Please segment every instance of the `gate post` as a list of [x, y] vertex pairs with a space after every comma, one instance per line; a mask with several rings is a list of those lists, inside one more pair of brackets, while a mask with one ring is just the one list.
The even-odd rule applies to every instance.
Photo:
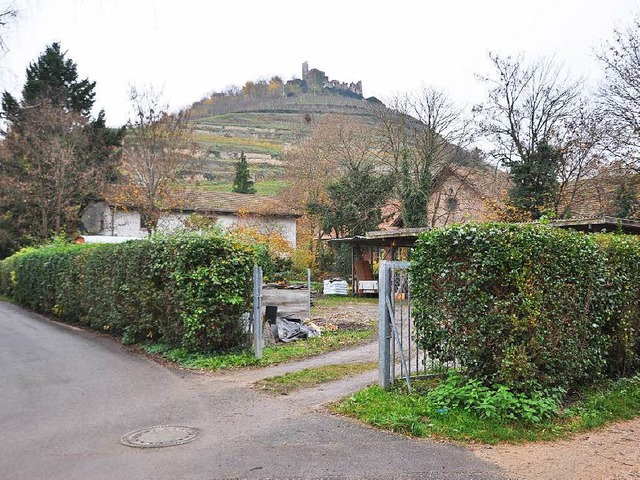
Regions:
[[254, 265], [253, 272], [253, 337], [254, 356], [257, 358], [262, 358], [263, 339], [262, 304], [262, 288], [263, 274], [262, 269], [259, 265]]
[[379, 267], [378, 283], [379, 305], [379, 317], [378, 321], [379, 339], [379, 384], [385, 390], [390, 388], [390, 368], [391, 364], [390, 351], [390, 337], [391, 339], [389, 309], [386, 307], [389, 300], [389, 275], [390, 269], [387, 261], [381, 261]]

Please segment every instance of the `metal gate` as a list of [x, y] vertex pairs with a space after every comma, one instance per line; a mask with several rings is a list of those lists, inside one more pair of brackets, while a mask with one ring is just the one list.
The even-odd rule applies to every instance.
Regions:
[[[412, 389], [412, 379], [438, 374], [451, 368], [458, 368], [457, 362], [453, 361], [443, 362], [431, 359], [427, 352], [416, 344], [416, 331], [412, 311], [411, 282], [409, 270], [409, 262], [403, 261], [381, 261], [379, 268], [379, 384], [387, 390], [397, 379], [401, 378], [406, 381], [409, 393]], [[438, 347], [442, 351], [452, 351], [446, 341]]]

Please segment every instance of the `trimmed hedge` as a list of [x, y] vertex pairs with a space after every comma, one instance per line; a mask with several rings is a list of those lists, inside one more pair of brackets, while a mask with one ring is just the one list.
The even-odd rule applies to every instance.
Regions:
[[123, 336], [128, 342], [152, 338], [183, 346], [192, 351], [221, 351], [236, 348], [243, 342], [243, 328], [239, 317], [249, 309], [252, 290], [252, 269], [255, 259], [254, 249], [219, 235], [180, 234], [112, 245], [55, 245], [22, 251], [0, 263], [0, 293], [14, 298], [16, 302], [41, 313], [55, 315], [66, 321], [76, 322]]
[[604, 284], [600, 294], [600, 309], [604, 319], [603, 332], [607, 341], [606, 368], [606, 374], [613, 378], [632, 376], [640, 372], [640, 239], [636, 236], [624, 235], [599, 234], [594, 236], [605, 258], [605, 267]]
[[412, 287], [418, 341], [433, 358], [446, 362], [455, 357], [465, 366], [470, 376], [490, 385], [504, 384], [517, 391], [529, 393], [547, 389], [576, 390], [579, 386], [596, 382], [606, 374], [610, 376], [632, 375], [639, 371], [639, 337], [640, 243], [637, 238], [615, 235], [590, 235], [539, 225], [481, 224], [448, 227], [423, 234], [412, 254]]

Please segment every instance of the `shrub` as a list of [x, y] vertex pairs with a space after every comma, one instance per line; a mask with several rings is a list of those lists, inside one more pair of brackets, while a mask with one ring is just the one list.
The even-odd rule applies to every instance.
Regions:
[[[82, 322], [89, 326], [107, 331], [117, 335], [123, 335], [126, 341], [136, 341], [146, 337], [153, 338], [161, 337], [159, 325], [165, 321], [166, 310], [165, 305], [167, 297], [166, 286], [154, 279], [153, 260], [154, 243], [150, 241], [133, 241], [111, 245], [102, 245], [93, 252], [87, 262], [85, 285], [85, 296], [82, 302], [87, 304], [88, 313]], [[180, 343], [180, 334], [176, 332], [169, 340], [175, 343]]]
[[623, 235], [600, 234], [594, 236], [605, 258], [605, 281], [599, 298], [600, 302], [598, 308], [604, 317], [603, 332], [607, 340], [606, 373], [613, 378], [632, 376], [640, 371], [640, 240], [637, 236]]
[[232, 238], [247, 244], [252, 245], [256, 252], [257, 258], [257, 262], [262, 268], [265, 281], [283, 281], [292, 276], [292, 263], [291, 256], [294, 250], [290, 244], [278, 229], [266, 232], [262, 232], [257, 226], [249, 224], [240, 223], [233, 226], [228, 231]]
[[21, 252], [0, 263], [0, 293], [14, 297], [17, 302], [44, 314], [54, 314], [64, 320], [78, 322], [123, 336], [127, 341], [154, 338], [185, 347], [189, 351], [220, 351], [238, 347], [242, 341], [241, 315], [248, 310], [252, 288], [251, 278], [255, 255], [252, 248], [216, 234], [181, 234], [113, 245], [55, 245]]
[[[605, 318], [597, 308], [600, 304], [598, 298], [605, 274], [604, 258], [595, 240], [588, 235], [537, 225], [482, 224], [458, 226], [432, 231], [421, 236], [412, 255], [412, 288], [415, 305], [417, 340], [433, 358], [447, 362], [454, 356], [465, 366], [470, 377], [489, 385], [505, 385], [517, 394], [557, 388], [572, 390], [582, 383], [595, 381], [604, 369], [606, 340], [602, 334]], [[446, 338], [452, 350], [445, 351], [440, 348]]]
[[11, 280], [11, 287], [5, 294], [13, 297], [16, 302], [41, 313], [59, 315], [74, 321], [81, 315], [83, 306], [74, 302], [82, 288], [82, 266], [92, 246], [79, 246], [57, 243], [39, 248], [28, 248], [2, 261], [3, 268], [7, 266], [7, 272]]
[[[182, 345], [189, 350], [227, 350], [238, 346], [242, 339], [242, 324], [238, 321], [243, 312], [248, 311], [252, 293], [252, 268], [255, 261], [254, 250], [250, 247], [217, 235], [212, 236], [193, 235], [186, 237], [177, 236], [161, 237], [154, 240], [154, 271], [156, 280], [165, 285], [167, 297], [166, 308], [169, 318], [174, 319], [182, 333]], [[170, 332], [175, 331], [175, 325], [165, 325]], [[164, 337], [168, 338], [168, 332], [162, 332]]]

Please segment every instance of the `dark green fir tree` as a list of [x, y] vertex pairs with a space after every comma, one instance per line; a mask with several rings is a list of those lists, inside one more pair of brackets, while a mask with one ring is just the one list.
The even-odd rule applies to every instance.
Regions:
[[256, 191], [253, 180], [251, 180], [249, 172], [248, 165], [244, 152], [241, 152], [240, 159], [236, 165], [236, 172], [233, 187], [233, 192], [247, 194], [255, 194]]

